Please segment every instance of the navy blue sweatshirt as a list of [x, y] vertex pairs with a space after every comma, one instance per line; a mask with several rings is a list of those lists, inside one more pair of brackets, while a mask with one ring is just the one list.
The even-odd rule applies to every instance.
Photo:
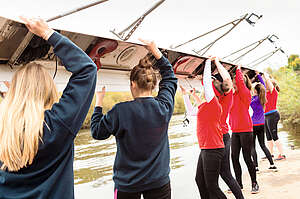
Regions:
[[170, 167], [169, 169], [170, 156], [168, 136], [168, 125], [174, 109], [174, 98], [177, 87], [177, 79], [168, 60], [163, 56], [157, 63], [162, 79], [159, 84], [159, 91], [157, 97], [143, 97], [137, 98], [132, 101], [125, 102], [117, 104], [104, 116], [101, 107], [95, 107], [91, 122], [91, 131], [93, 139], [101, 140], [109, 138], [112, 134], [116, 137], [117, 151], [113, 170], [114, 174], [113, 179], [115, 183], [115, 188], [124, 192], [137, 192], [160, 187], [166, 184], [170, 181], [169, 177]]
[[32, 164], [16, 172], [0, 171], [0, 198], [13, 199], [70, 199], [74, 198], [74, 184], [73, 169], [74, 147], [74, 138], [80, 129], [88, 111], [94, 95], [97, 75], [96, 67], [92, 60], [79, 48], [68, 39], [55, 31], [51, 36], [48, 41], [54, 48], [54, 52], [61, 60], [66, 69], [72, 73], [68, 83], [59, 102], [53, 105], [51, 110], [45, 110], [43, 134], [42, 140], [39, 144], [39, 148]]

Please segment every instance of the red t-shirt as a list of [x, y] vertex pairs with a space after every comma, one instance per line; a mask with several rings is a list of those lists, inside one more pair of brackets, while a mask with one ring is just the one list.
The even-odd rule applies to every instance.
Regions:
[[243, 79], [243, 75], [240, 69], [237, 69], [236, 72], [236, 79], [235, 77], [236, 82], [237, 90], [233, 95], [233, 104], [230, 113], [229, 122], [233, 133], [242, 132], [251, 132], [253, 131], [253, 127], [252, 120], [249, 113], [249, 109], [251, 101], [251, 95], [250, 91], [246, 86]]
[[229, 130], [229, 128], [227, 122], [226, 122], [228, 115], [233, 103], [233, 91], [231, 88], [230, 92], [227, 93], [219, 97], [219, 103], [221, 104], [222, 108], [222, 113], [220, 123], [221, 121], [221, 129], [223, 134], [227, 134]]
[[197, 120], [197, 132], [198, 142], [201, 149], [209, 149], [224, 148], [223, 138], [223, 134], [221, 130], [220, 124], [220, 120], [222, 112], [222, 108], [216, 97], [215, 97], [208, 103], [206, 102], [200, 105], [198, 109]]
[[268, 111], [276, 110], [277, 103], [278, 93], [275, 87], [274, 87], [272, 92], [272, 94], [269, 90], [266, 95], [267, 101], [266, 105], [265, 106], [265, 113], [270, 112]]

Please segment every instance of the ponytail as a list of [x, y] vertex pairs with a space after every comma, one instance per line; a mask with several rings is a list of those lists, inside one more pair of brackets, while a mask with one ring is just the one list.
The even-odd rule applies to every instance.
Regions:
[[246, 86], [250, 91], [252, 88], [251, 80], [249, 78], [247, 74], [244, 74], [243, 76], [244, 82]]
[[265, 105], [267, 100], [266, 99], [266, 91], [264, 86], [260, 83], [255, 86], [255, 91], [256, 89], [260, 102], [261, 106], [262, 104], [263, 109], [265, 109]]

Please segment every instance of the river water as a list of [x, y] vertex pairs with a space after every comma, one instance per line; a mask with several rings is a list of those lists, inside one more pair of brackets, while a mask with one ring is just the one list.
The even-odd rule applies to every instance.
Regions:
[[[114, 161], [116, 150], [115, 140], [113, 136], [106, 140], [102, 141], [93, 140], [88, 130], [83, 130], [78, 135], [75, 141], [74, 179], [75, 185], [75, 199], [113, 199], [113, 192], [114, 184], [112, 180], [112, 168]], [[169, 128], [169, 135], [171, 158], [170, 164], [171, 170], [170, 174], [172, 191], [172, 198], [177, 199], [195, 199], [200, 198], [196, 184], [194, 180], [197, 162], [200, 151], [197, 141], [196, 132], [196, 123], [195, 118], [190, 118], [190, 123], [187, 127], [183, 127], [183, 115], [176, 115], [172, 117]], [[293, 146], [296, 148], [300, 148], [300, 137], [292, 133], [288, 134], [287, 131], [281, 130], [279, 134], [280, 139], [285, 148]], [[224, 190], [228, 189], [224, 182], [220, 179], [220, 187]], [[264, 156], [260, 148], [257, 150], [259, 158]], [[241, 158], [242, 167], [245, 168], [245, 164]]]

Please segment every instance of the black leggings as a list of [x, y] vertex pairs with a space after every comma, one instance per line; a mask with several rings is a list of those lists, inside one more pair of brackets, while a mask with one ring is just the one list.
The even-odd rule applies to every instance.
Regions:
[[235, 179], [233, 177], [230, 168], [230, 147], [231, 141], [229, 133], [223, 135], [223, 139], [225, 147], [225, 151], [224, 156], [222, 160], [221, 165], [220, 175], [221, 177], [228, 186], [234, 195], [236, 199], [244, 199], [241, 189], [239, 185]]
[[253, 138], [252, 140], [253, 134], [252, 132], [244, 132], [234, 133], [233, 131], [232, 136], [232, 141], [231, 145], [232, 151], [232, 158], [233, 166], [237, 182], [238, 182], [241, 188], [243, 188], [242, 181], [242, 171], [241, 166], [239, 160], [240, 151], [242, 148], [243, 157], [248, 169], [248, 171], [250, 175], [252, 183], [256, 183], [256, 173], [254, 164], [251, 158], [251, 153]]
[[273, 165], [274, 163], [271, 155], [269, 150], [268, 149], [265, 144], [264, 129], [265, 128], [264, 125], [259, 125], [261, 126], [253, 126], [253, 147], [251, 151], [251, 153], [254, 163], [255, 166], [258, 167], [258, 165], [256, 149], [255, 145], [256, 141], [256, 135], [258, 138], [259, 144], [261, 148], [265, 154], [267, 158], [268, 159], [270, 164]]
[[223, 158], [224, 154], [224, 148], [219, 148], [221, 149], [202, 149], [199, 156], [197, 168], [196, 177], [195, 179], [199, 190], [200, 195], [202, 199], [226, 199], [226, 197], [219, 187], [218, 182], [219, 175], [221, 166], [221, 162]]
[[265, 116], [265, 120], [266, 136], [268, 141], [274, 140], [274, 141], [278, 140], [278, 130], [277, 126], [280, 119], [280, 116], [278, 112], [274, 112]]
[[171, 199], [171, 189], [170, 182], [165, 185], [159, 188], [157, 188], [141, 192], [136, 192], [132, 193], [128, 192], [124, 192], [116, 190], [115, 191], [115, 199], [140, 199], [142, 194], [144, 199]]

